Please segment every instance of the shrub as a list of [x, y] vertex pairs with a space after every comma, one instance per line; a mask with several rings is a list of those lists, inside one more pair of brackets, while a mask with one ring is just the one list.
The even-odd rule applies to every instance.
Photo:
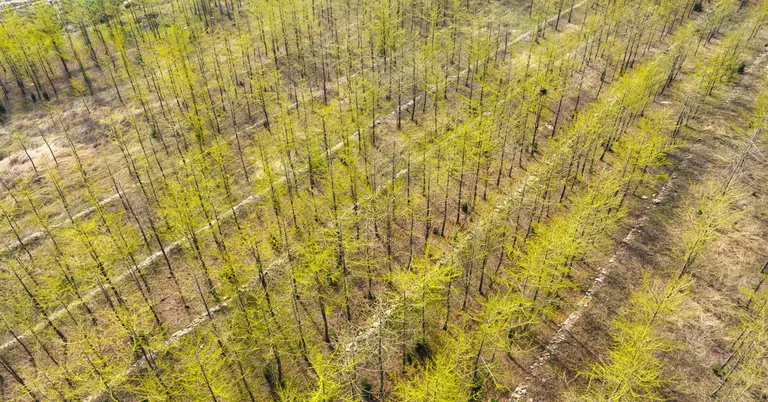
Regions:
[[718, 363], [715, 363], [711, 368], [715, 375], [721, 378], [723, 378], [724, 377], [726, 373], [724, 368], [722, 364]]
[[274, 372], [274, 370], [271, 364], [266, 364], [262, 369], [262, 373], [267, 383], [267, 385], [271, 393], [274, 395], [277, 390], [283, 387], [284, 384], [282, 382], [278, 382]]
[[367, 378], [363, 378], [361, 382], [361, 388], [362, 400], [365, 402], [373, 402], [374, 400], [373, 387], [372, 385]]
[[427, 359], [431, 359], [432, 351], [428, 343], [424, 340], [418, 340], [415, 346], [414, 352], [421, 362], [425, 362]]

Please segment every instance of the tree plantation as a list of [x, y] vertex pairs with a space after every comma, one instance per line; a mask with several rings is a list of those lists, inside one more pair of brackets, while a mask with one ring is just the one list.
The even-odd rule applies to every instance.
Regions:
[[768, 399], [768, 191], [768, 3], [764, 0], [0, 0], [0, 399], [11, 401], [532, 401], [763, 401]]

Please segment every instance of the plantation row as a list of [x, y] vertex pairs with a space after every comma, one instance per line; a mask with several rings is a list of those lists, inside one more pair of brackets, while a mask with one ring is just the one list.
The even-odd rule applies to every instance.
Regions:
[[[344, 4], [181, 3], [139, 5], [104, 9], [102, 19], [83, 21], [77, 34], [64, 29], [32, 48], [27, 41], [3, 41], [5, 62], [20, 91], [5, 97], [13, 114], [33, 107], [60, 74], [72, 75], [68, 88], [78, 99], [43, 109], [42, 118], [60, 136], [58, 153], [50, 146], [27, 180], [9, 181], [3, 212], [9, 234], [19, 245], [7, 244], [8, 280], [3, 283], [4, 322], [12, 340], [3, 347], [3, 366], [14, 380], [6, 391], [20, 399], [190, 399], [219, 400], [396, 398], [406, 400], [478, 399], [508, 389], [515, 381], [511, 366], [546, 321], [555, 317], [585, 276], [578, 264], [609, 244], [638, 186], [646, 185], [704, 99], [735, 70], [768, 15], [766, 7], [721, 1], [693, 14], [694, 3], [592, 2], [573, 4], [571, 24], [553, 7], [534, 3], [526, 23], [502, 4], [422, 3]], [[46, 19], [67, 18], [48, 5], [3, 17], [5, 32], [33, 32]], [[97, 147], [72, 133], [72, 111], [58, 111], [83, 104], [82, 115], [104, 119], [109, 141], [96, 137]], [[61, 53], [55, 40], [66, 36], [79, 71], [69, 71], [66, 55], [57, 74], [48, 62]], [[684, 72], [674, 112], [651, 104]], [[123, 113], [120, 117], [103, 116], [94, 103], [98, 97]], [[659, 292], [685, 287], [685, 265], [679, 278]], [[596, 367], [593, 382], [614, 381]], [[30, 76], [35, 96], [24, 87], [21, 70]], [[51, 75], [48, 85], [31, 79], [41, 71]], [[49, 50], [30, 63], [28, 49]], [[634, 384], [608, 392], [637, 392]], [[24, 152], [32, 139], [16, 137]], [[38, 230], [34, 244], [23, 237]], [[641, 384], [649, 396], [656, 385]], [[87, 67], [79, 51], [90, 54]], [[102, 46], [88, 39], [95, 32]], [[688, 73], [685, 64], [701, 64]]]
[[[651, 268], [643, 272], [643, 282], [632, 294], [624, 309], [613, 321], [611, 335], [613, 343], [606, 355], [581, 373], [587, 380], [586, 388], [566, 394], [567, 400], [587, 401], [637, 397], [662, 398], [661, 387], [668, 383], [670, 351], [686, 349], [693, 345], [679, 345], [671, 338], [675, 331], [671, 329], [681, 317], [684, 306], [691, 307], [692, 293], [695, 282], [712, 274], [703, 271], [708, 262], [703, 259], [718, 240], [743, 221], [747, 214], [743, 207], [745, 167], [750, 164], [749, 154], [760, 142], [766, 129], [765, 106], [767, 92], [764, 86], [758, 93], [741, 137], [742, 143], [726, 164], [727, 168], [715, 171], [693, 186], [679, 213], [679, 222], [683, 223], [679, 239], [672, 246], [672, 265], [660, 267], [661, 278], [654, 278]], [[715, 400], [732, 401], [749, 400], [762, 392], [761, 382], [764, 377], [761, 367], [765, 358], [764, 341], [749, 336], [763, 332], [757, 328], [765, 324], [764, 309], [766, 294], [761, 288], [764, 281], [764, 268], [758, 271], [761, 279], [744, 292], [748, 298], [738, 311], [742, 317], [736, 328], [728, 328], [736, 334], [724, 364], [717, 363], [711, 368], [721, 380], [719, 387], [707, 390], [707, 396]], [[716, 55], [714, 61], [718, 60], [723, 55]], [[714, 88], [704, 87], [711, 93]], [[764, 76], [757, 79], [764, 83]]]

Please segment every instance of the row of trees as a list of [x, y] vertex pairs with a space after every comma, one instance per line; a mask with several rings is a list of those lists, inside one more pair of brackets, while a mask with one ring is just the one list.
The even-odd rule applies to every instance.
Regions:
[[724, 188], [723, 183], [716, 181], [709, 181], [695, 186], [690, 204], [679, 221], [687, 223], [681, 234], [681, 242], [673, 249], [674, 263], [668, 272], [670, 276], [667, 280], [645, 278], [643, 286], [633, 292], [628, 304], [612, 324], [614, 342], [604, 360], [596, 362], [582, 374], [589, 381], [585, 389], [576, 391], [569, 398], [573, 400], [633, 400], [639, 398], [660, 398], [659, 390], [666, 382], [670, 375], [665, 369], [663, 354], [678, 346], [669, 339], [669, 326], [678, 317], [677, 313], [688, 297], [693, 281], [691, 273], [697, 259], [718, 236], [722, 230], [730, 228], [739, 217], [734, 211], [734, 205], [740, 194], [733, 188]]
[[[571, 390], [567, 396], [569, 400], [584, 401], [658, 399], [660, 390], [672, 375], [665, 363], [664, 355], [682, 346], [670, 340], [670, 325], [680, 319], [679, 311], [689, 297], [694, 281], [692, 274], [700, 258], [723, 233], [732, 228], [743, 214], [736, 208], [736, 203], [743, 195], [739, 188], [738, 178], [742, 172], [746, 158], [746, 149], [734, 159], [731, 168], [724, 174], [695, 185], [685, 208], [677, 222], [682, 222], [684, 226], [679, 236], [680, 241], [672, 247], [672, 263], [663, 272], [668, 275], [668, 279], [651, 279], [645, 274], [643, 285], [633, 291], [630, 300], [612, 323], [613, 344], [605, 356], [581, 373], [588, 383], [582, 388]], [[763, 356], [758, 353], [745, 360], [745, 367], [736, 380], [729, 384], [726, 379], [713, 395], [723, 400], [741, 400], [750, 387], [759, 383], [762, 376], [758, 367]], [[687, 88], [693, 93], [701, 92], [705, 81], [697, 77], [711, 73], [723, 60], [723, 54], [736, 53], [734, 47], [742, 49], [745, 45], [731, 39], [752, 31], [751, 22], [746, 22], [739, 31], [735, 31], [723, 40], [722, 48], [694, 78], [695, 83]], [[717, 365], [717, 375], [725, 375], [736, 357], [742, 344], [761, 319], [760, 307], [756, 307], [743, 322], [744, 328], [734, 345], [734, 352], [724, 365]], [[757, 125], [745, 149], [750, 148], [764, 128], [764, 111], [760, 105], [765, 99], [759, 99], [756, 114]], [[677, 138], [679, 131], [677, 127], [671, 134], [671, 138]], [[689, 105], [683, 104], [683, 113]]]

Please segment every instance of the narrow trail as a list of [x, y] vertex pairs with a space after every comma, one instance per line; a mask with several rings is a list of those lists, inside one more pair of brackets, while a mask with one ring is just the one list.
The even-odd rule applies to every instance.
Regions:
[[[20, 243], [16, 240], [3, 250], [0, 252], [0, 256], [10, 254], [23, 246], [26, 247], [32, 245], [48, 236], [46, 231], [37, 231], [22, 238]], [[98, 202], [97, 206], [91, 206], [72, 216], [72, 220], [77, 220], [85, 218], [97, 211], [99, 207], [103, 207], [121, 198], [119, 194], [116, 193]], [[48, 226], [50, 230], [61, 228], [67, 226], [72, 221], [69, 220]]]

